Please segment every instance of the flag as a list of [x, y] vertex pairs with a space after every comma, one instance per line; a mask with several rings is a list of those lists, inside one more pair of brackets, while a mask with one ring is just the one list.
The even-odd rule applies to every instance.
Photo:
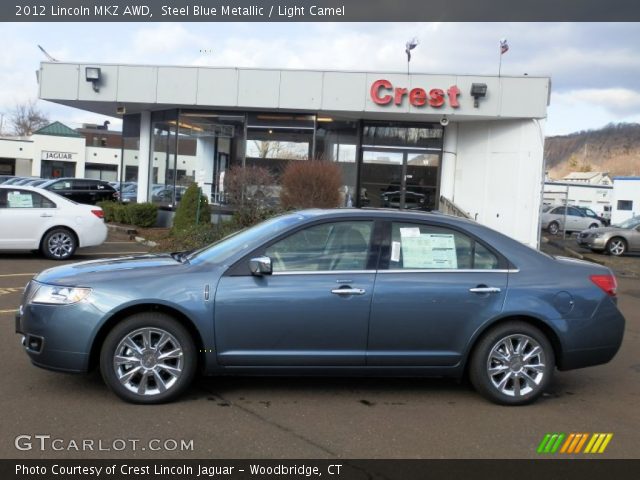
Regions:
[[407, 61], [410, 62], [411, 58], [411, 50], [413, 50], [419, 43], [419, 42], [414, 36], [414, 38], [406, 43], [406, 47], [405, 51], [407, 55]]
[[500, 51], [501, 55], [505, 53], [509, 50], [509, 46], [506, 38], [504, 38], [500, 40]]

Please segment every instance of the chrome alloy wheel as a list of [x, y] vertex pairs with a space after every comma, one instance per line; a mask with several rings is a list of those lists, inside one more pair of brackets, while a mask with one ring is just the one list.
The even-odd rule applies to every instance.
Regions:
[[172, 388], [182, 375], [184, 366], [184, 359], [183, 348], [175, 337], [166, 331], [159, 328], [146, 327], [130, 332], [121, 340], [115, 350], [113, 365], [116, 375], [121, 384], [128, 390], [139, 395], [151, 396], [163, 393]]
[[529, 336], [521, 334], [514, 334], [500, 339], [491, 350], [487, 362], [487, 372], [493, 387], [506, 396], [519, 397], [526, 395], [535, 390], [539, 387], [545, 374], [546, 367], [544, 350], [536, 340]]
[[61, 231], [50, 236], [47, 242], [47, 249], [52, 256], [58, 258], [65, 258], [71, 255], [74, 249], [74, 240], [70, 234]]
[[608, 249], [611, 254], [615, 256], [619, 256], [626, 252], [626, 246], [624, 240], [619, 238], [615, 238], [609, 241]]

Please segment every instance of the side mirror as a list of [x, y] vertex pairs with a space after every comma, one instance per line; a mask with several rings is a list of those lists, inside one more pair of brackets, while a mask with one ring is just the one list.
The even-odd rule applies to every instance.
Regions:
[[249, 267], [252, 274], [256, 276], [268, 275], [272, 275], [272, 265], [271, 258], [264, 256], [253, 258], [249, 261]]

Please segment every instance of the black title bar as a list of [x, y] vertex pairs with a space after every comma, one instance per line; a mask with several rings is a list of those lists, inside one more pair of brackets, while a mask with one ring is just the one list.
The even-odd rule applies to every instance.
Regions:
[[5, 22], [344, 22], [415, 22], [452, 21], [477, 22], [496, 21], [500, 22], [515, 21], [569, 21], [592, 22], [615, 21], [640, 21], [640, 3], [632, 0], [285, 0], [277, 1], [245, 0], [6, 0], [0, 1], [0, 21]]

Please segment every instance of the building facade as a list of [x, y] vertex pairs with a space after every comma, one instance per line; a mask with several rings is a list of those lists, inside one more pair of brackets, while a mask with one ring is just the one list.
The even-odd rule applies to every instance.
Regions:
[[40, 98], [104, 115], [123, 117], [123, 145], [119, 171], [120, 178], [137, 182], [137, 201], [150, 200], [157, 185], [172, 188], [175, 196], [188, 182], [197, 181], [215, 204], [224, 202], [224, 174], [230, 167], [255, 165], [268, 168], [277, 176], [288, 163], [315, 159], [337, 163], [342, 169], [346, 205], [434, 210], [450, 202], [476, 220], [533, 246], [538, 244], [538, 223], [544, 171], [543, 152], [544, 126], [551, 82], [545, 77], [511, 77], [291, 70], [58, 63], [42, 63], [39, 72]]

